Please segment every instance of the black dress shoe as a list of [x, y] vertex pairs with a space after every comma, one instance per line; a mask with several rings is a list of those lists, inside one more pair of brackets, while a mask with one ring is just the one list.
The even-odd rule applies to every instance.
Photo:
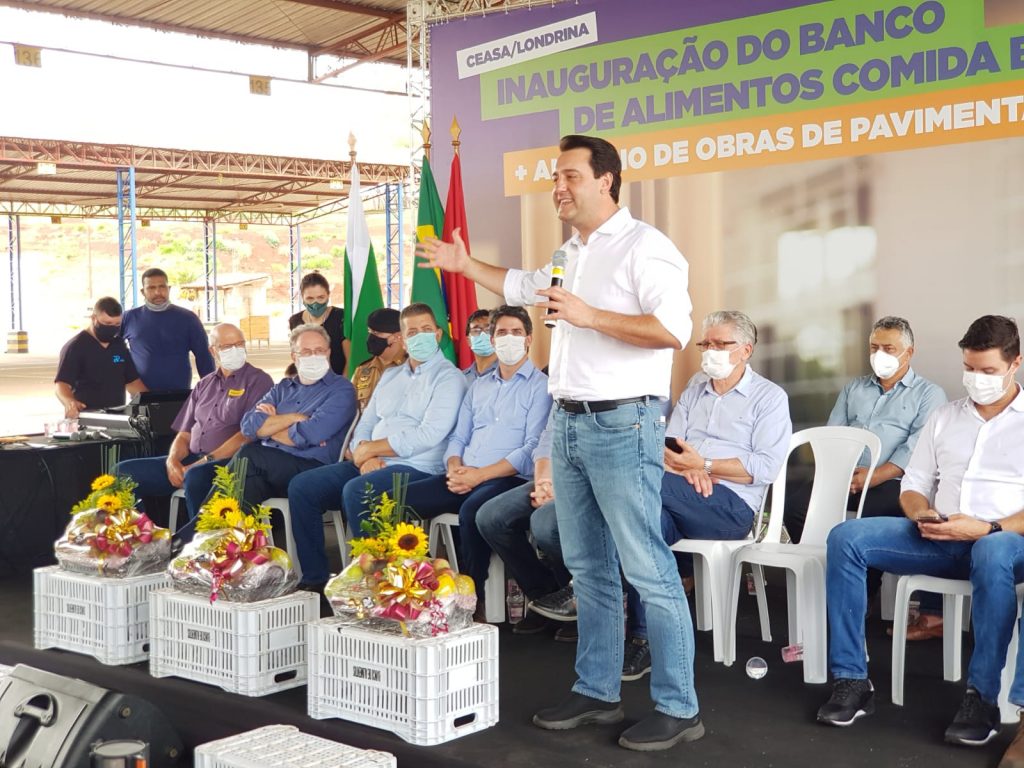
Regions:
[[578, 626], [577, 622], [566, 622], [561, 625], [554, 635], [554, 641], [576, 643], [578, 640]]
[[533, 723], [539, 727], [549, 730], [567, 730], [586, 724], [607, 724], [620, 722], [624, 717], [624, 710], [619, 702], [605, 702], [573, 692], [558, 705], [538, 711], [533, 718]]
[[655, 751], [666, 750], [681, 742], [695, 741], [704, 735], [705, 730], [699, 714], [689, 718], [678, 718], [654, 711], [622, 733], [618, 743], [624, 748], [636, 751]]
[[531, 612], [527, 612], [520, 621], [513, 624], [512, 633], [518, 635], [525, 635], [536, 634], [544, 631], [548, 625], [548, 619]]

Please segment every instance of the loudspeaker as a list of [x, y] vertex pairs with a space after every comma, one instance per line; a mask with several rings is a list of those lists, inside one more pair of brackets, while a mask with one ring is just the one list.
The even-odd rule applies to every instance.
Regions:
[[150, 744], [150, 765], [154, 768], [172, 768], [183, 764], [183, 747], [180, 739], [163, 714], [146, 700], [106, 689], [80, 680], [65, 677], [19, 664], [7, 678], [0, 679], [0, 768], [90, 768], [90, 750], [96, 742], [120, 739], [137, 739]]

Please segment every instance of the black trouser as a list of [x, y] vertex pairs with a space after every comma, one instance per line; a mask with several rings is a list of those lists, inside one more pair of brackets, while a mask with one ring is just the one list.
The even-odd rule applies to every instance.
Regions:
[[236, 457], [248, 459], [244, 488], [244, 500], [247, 505], [255, 506], [272, 497], [287, 497], [289, 483], [294, 476], [304, 471], [323, 466], [320, 461], [296, 456], [283, 450], [265, 446], [259, 443], [249, 443], [241, 448]]

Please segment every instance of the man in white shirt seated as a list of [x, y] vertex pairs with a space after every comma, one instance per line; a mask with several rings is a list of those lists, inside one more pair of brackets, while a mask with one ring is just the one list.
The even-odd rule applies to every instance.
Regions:
[[[975, 639], [964, 700], [944, 738], [951, 743], [976, 746], [987, 742], [999, 731], [1000, 719], [997, 703], [1001, 674], [1017, 614], [1016, 583], [1024, 580], [1024, 437], [1024, 394], [1014, 377], [1021, 364], [1019, 332], [1012, 318], [985, 315], [974, 322], [959, 343], [963, 356], [963, 382], [969, 396], [949, 403], [931, 413], [905, 471], [900, 500], [906, 519], [882, 517], [847, 521], [834, 528], [828, 539], [827, 584], [831, 671], [835, 679], [832, 698], [818, 710], [818, 722], [842, 727], [874, 711], [873, 688], [868, 678], [864, 633], [866, 570], [871, 567], [898, 574], [920, 574], [972, 580]], [[1005, 768], [1024, 767], [1024, 726], [998, 766]], [[1024, 665], [1019, 664], [1008, 698], [1024, 707]]]

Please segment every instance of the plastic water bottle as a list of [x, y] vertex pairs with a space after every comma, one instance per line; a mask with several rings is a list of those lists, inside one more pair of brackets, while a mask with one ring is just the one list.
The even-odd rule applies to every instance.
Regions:
[[767, 674], [768, 668], [766, 661], [758, 655], [749, 659], [746, 664], [746, 674], [752, 679], [758, 680], [762, 678]]
[[507, 601], [508, 619], [510, 623], [514, 624], [519, 622], [524, 617], [526, 597], [515, 580], [510, 578], [507, 581]]

